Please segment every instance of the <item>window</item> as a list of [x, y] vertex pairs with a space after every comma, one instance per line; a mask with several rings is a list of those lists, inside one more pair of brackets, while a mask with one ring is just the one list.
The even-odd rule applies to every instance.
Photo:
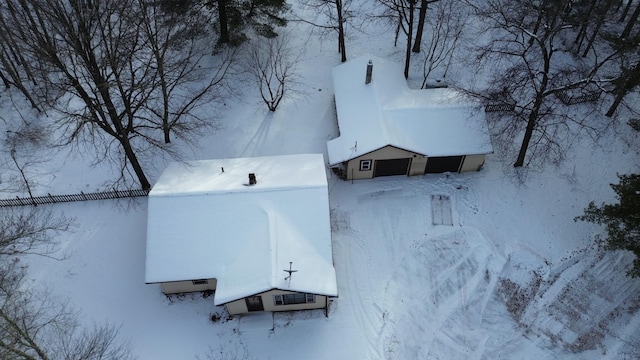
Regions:
[[315, 303], [315, 295], [313, 294], [306, 294], [306, 302], [309, 303]]
[[372, 168], [372, 160], [361, 160], [360, 163], [360, 171], [370, 171]]
[[200, 279], [196, 280], [192, 280], [192, 284], [195, 285], [206, 285], [208, 284], [208, 280], [206, 279]]
[[282, 295], [284, 304], [286, 305], [297, 304], [301, 304], [306, 303], [306, 298], [305, 294], [301, 293], [296, 293], [294, 294], [286, 294]]
[[283, 305], [282, 295], [274, 295], [274, 304], [277, 305]]
[[291, 294], [274, 295], [273, 297], [275, 305], [288, 305], [310, 303], [315, 303], [315, 295], [306, 293], [295, 293]]

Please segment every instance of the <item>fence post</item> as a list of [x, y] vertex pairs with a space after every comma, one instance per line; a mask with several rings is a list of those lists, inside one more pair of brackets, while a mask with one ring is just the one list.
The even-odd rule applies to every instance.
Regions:
[[46, 204], [65, 202], [82, 201], [96, 200], [115, 199], [131, 197], [139, 197], [148, 196], [150, 190], [146, 189], [129, 189], [121, 191], [113, 189], [113, 191], [109, 191], [89, 193], [85, 194], [82, 190], [79, 194], [73, 194], [53, 195], [49, 193], [44, 196], [32, 196], [28, 198], [22, 198], [16, 195], [15, 198], [0, 199], [0, 207], [35, 206]]

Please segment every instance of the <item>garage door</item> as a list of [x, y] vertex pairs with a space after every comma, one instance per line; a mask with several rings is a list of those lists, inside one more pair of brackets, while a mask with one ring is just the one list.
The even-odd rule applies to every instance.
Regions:
[[410, 160], [410, 158], [403, 158], [399, 159], [379, 160], [375, 161], [374, 177], [385, 176], [402, 175], [406, 175], [408, 171]]
[[426, 169], [425, 173], [434, 173], [453, 172], [457, 172], [460, 168], [461, 163], [463, 159], [463, 156], [451, 156], [447, 157], [429, 157], [427, 162]]

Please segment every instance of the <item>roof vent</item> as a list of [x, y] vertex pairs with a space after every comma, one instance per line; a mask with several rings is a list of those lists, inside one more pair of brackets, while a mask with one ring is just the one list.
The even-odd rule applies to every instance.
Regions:
[[369, 84], [371, 82], [372, 78], [373, 65], [372, 60], [369, 60], [367, 65], [366, 72], [365, 84]]
[[249, 185], [253, 185], [257, 184], [256, 176], [255, 173], [249, 173]]

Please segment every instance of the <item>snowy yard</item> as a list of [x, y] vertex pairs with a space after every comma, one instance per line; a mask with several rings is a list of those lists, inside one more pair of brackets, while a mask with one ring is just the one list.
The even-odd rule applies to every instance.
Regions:
[[[341, 181], [327, 169], [335, 268], [337, 273], [339, 295], [330, 306], [328, 318], [323, 311], [276, 313], [271, 318], [227, 317], [223, 307], [214, 307], [213, 297], [200, 294], [166, 297], [157, 285], [144, 285], [147, 198], [47, 205], [52, 212], [75, 218], [74, 232], [63, 235], [62, 260], [30, 258], [29, 276], [35, 288], [46, 288], [78, 309], [87, 324], [108, 322], [120, 326], [120, 334], [130, 341], [139, 359], [190, 359], [213, 354], [215, 359], [538, 359], [637, 359], [640, 355], [640, 281], [623, 275], [633, 259], [627, 252], [605, 252], [592, 245], [601, 228], [573, 220], [592, 199], [598, 203], [615, 199], [608, 184], [616, 181], [616, 173], [637, 172], [638, 148], [630, 147], [621, 136], [612, 133], [595, 145], [587, 138], [577, 140], [563, 164], [530, 170], [522, 181], [511, 167], [512, 159], [498, 152], [488, 156], [484, 169], [477, 173], [387, 177], [370, 180]], [[330, 73], [339, 60], [333, 39], [300, 38], [297, 44], [307, 43], [300, 69], [305, 96], [283, 102], [274, 114], [266, 111], [249, 85], [243, 100], [229, 100], [220, 131], [201, 139], [199, 148], [182, 153], [187, 160], [311, 153], [326, 153], [326, 142], [338, 136]], [[97, 190], [110, 174], [106, 167], [88, 167], [90, 159], [58, 153], [41, 173], [47, 174], [36, 191], [40, 194]], [[402, 49], [391, 47], [391, 36], [374, 41], [361, 34], [349, 40], [350, 58], [369, 53], [398, 60]], [[165, 165], [160, 161], [149, 177], [155, 180]]]
[[[64, 249], [69, 258], [59, 262], [47, 260], [31, 269], [36, 286], [48, 286], [80, 308], [88, 321], [108, 321], [122, 326], [121, 333], [132, 341], [140, 358], [188, 358], [206, 353], [208, 348], [258, 359], [304, 356], [315, 359], [336, 358], [398, 359], [567, 358], [581, 359], [632, 358], [638, 353], [629, 345], [640, 334], [638, 294], [640, 283], [622, 275], [631, 258], [625, 253], [600, 253], [587, 247], [589, 241], [585, 225], [571, 220], [580, 210], [581, 196], [575, 196], [570, 183], [560, 177], [533, 174], [530, 189], [512, 183], [491, 164], [478, 174], [432, 175], [413, 178], [397, 177], [351, 182], [330, 178], [330, 199], [335, 265], [338, 274], [339, 298], [332, 303], [328, 319], [321, 311], [275, 314], [271, 326], [250, 323], [238, 317], [227, 319], [222, 308], [213, 307], [213, 299], [196, 294], [167, 299], [156, 285], [144, 285], [144, 257], [146, 210], [144, 198], [127, 204], [111, 201], [55, 205], [51, 208], [77, 218], [78, 227]], [[451, 200], [453, 226], [432, 224], [432, 194], [447, 194]], [[547, 206], [553, 197], [558, 197], [554, 207]], [[217, 323], [210, 320], [213, 314], [221, 315]], [[537, 196], [542, 192], [550, 192], [549, 197]]]

